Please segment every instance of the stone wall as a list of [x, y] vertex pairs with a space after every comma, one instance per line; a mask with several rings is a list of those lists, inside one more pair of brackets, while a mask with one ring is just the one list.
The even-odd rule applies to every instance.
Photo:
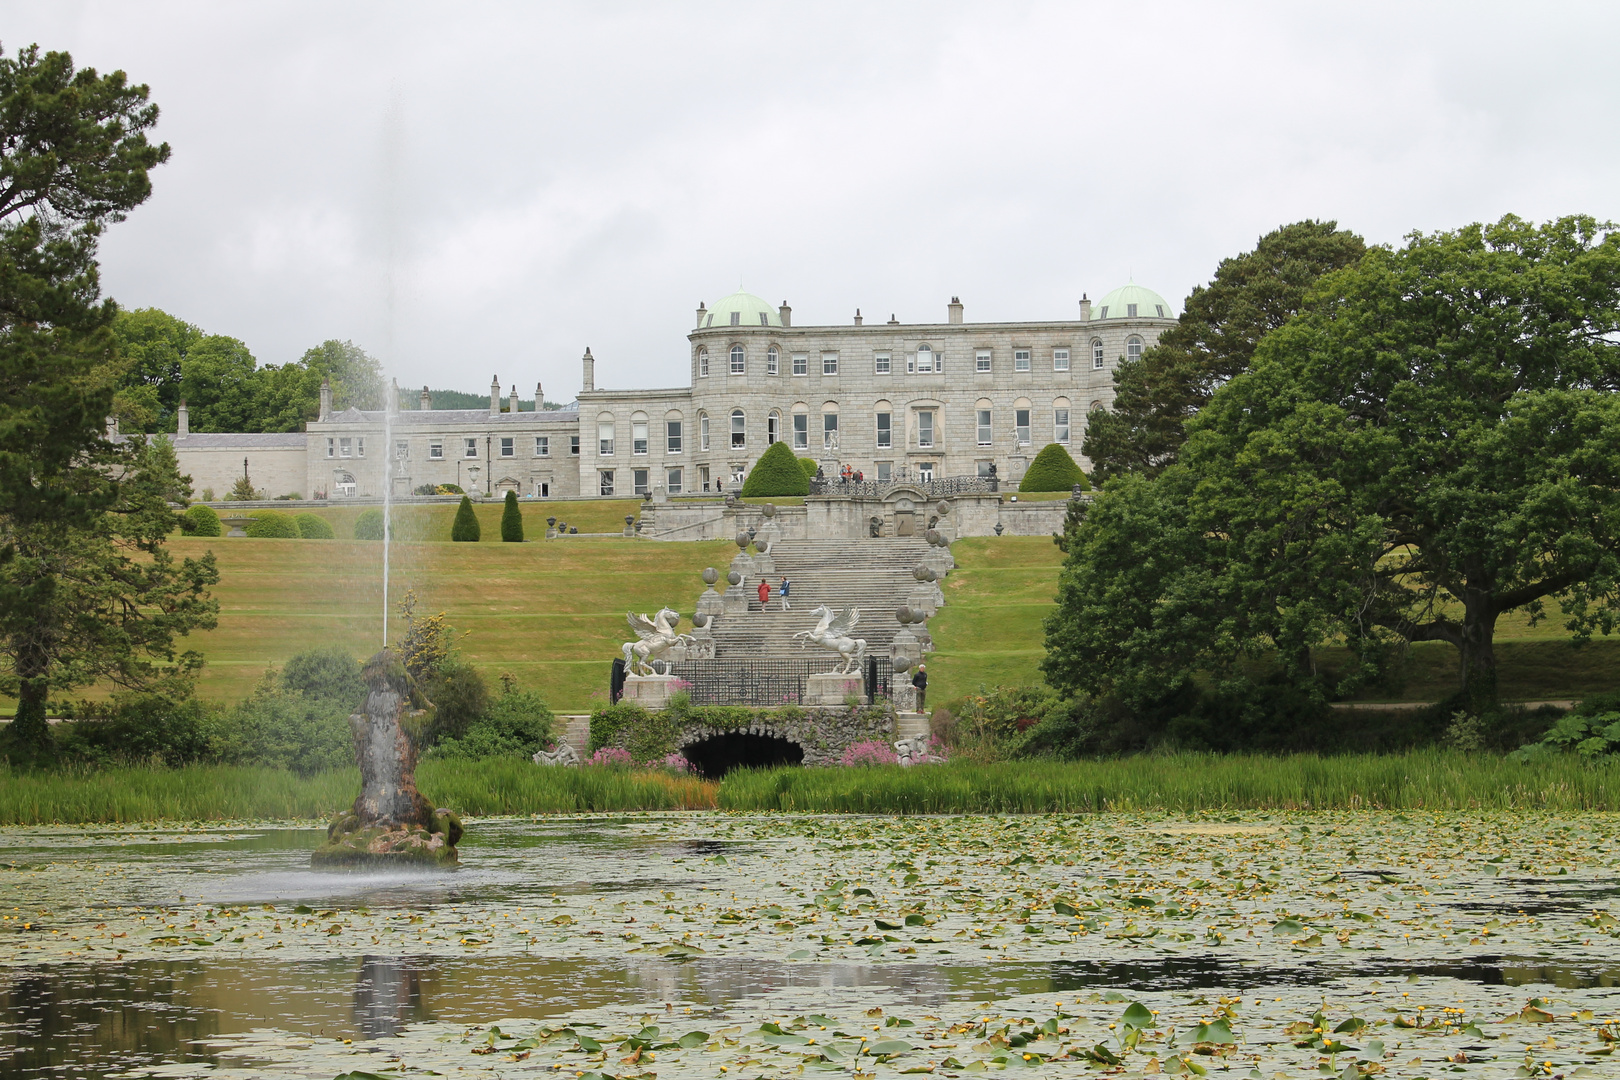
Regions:
[[[1026, 536], [1049, 535], [1061, 531], [1068, 501], [1013, 502], [1008, 494], [970, 494], [947, 497], [948, 513], [937, 514], [939, 499], [924, 497], [920, 492], [899, 488], [884, 497], [810, 496], [803, 506], [778, 506], [775, 518], [782, 530], [782, 539], [831, 538], [863, 539], [871, 536], [874, 519], [882, 537], [900, 535], [902, 518], [909, 515], [912, 535], [922, 535], [931, 524], [950, 538], [997, 535], [995, 528], [1000, 523], [1004, 535]], [[640, 536], [671, 541], [731, 539], [746, 528], [759, 528], [765, 519], [760, 507], [743, 503], [731, 507], [717, 501], [657, 500], [642, 507]]]
[[806, 767], [838, 765], [848, 747], [863, 741], [877, 741], [890, 745], [896, 740], [894, 715], [885, 711], [866, 708], [855, 713], [846, 708], [810, 708], [802, 711], [802, 716], [774, 716], [746, 727], [718, 729], [698, 724], [687, 726], [677, 737], [677, 748], [684, 754], [687, 747], [710, 738], [734, 734], [749, 734], [783, 739], [799, 745], [803, 752], [803, 762]]

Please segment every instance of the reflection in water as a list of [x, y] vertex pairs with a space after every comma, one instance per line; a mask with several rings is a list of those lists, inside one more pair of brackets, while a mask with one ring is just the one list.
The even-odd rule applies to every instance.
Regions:
[[373, 1039], [394, 1036], [404, 1023], [434, 1019], [423, 1006], [420, 968], [411, 961], [401, 958], [367, 956], [363, 958], [355, 988], [354, 1011], [355, 1025], [362, 1038]]

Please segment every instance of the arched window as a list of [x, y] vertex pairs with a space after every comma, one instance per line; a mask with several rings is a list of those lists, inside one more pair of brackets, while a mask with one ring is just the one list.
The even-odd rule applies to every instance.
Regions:
[[769, 414], [767, 420], [767, 445], [772, 445], [781, 439], [781, 430], [780, 426], [781, 418], [780, 411], [772, 410]]
[[745, 373], [745, 355], [743, 347], [739, 344], [731, 347], [729, 355], [729, 370], [731, 375], [741, 375]]
[[666, 446], [666, 454], [681, 454], [684, 449], [684, 422], [682, 414], [677, 411], [671, 411], [666, 414], [665, 422]]
[[1025, 398], [1020, 398], [1014, 402], [1014, 427], [1016, 442], [1023, 447], [1032, 444], [1031, 418], [1032, 414], [1031, 402]]
[[701, 347], [698, 352], [698, 372], [700, 377], [709, 377], [709, 357], [707, 347]]
[[746, 429], [744, 412], [739, 408], [732, 411], [730, 415], [731, 431], [731, 440], [730, 444], [733, 449], [741, 449], [746, 447]]
[[780, 352], [777, 346], [773, 345], [768, 348], [767, 355], [767, 375], [774, 376], [779, 374], [779, 364]]
[[808, 406], [801, 402], [794, 404], [792, 412], [792, 436], [791, 445], [794, 450], [808, 450]]
[[1105, 403], [1100, 400], [1093, 400], [1090, 404], [1090, 411], [1094, 412], [1105, 408]]
[[699, 450], [707, 452], [710, 448], [710, 419], [705, 412], [700, 412], [698, 420], [699, 426]]
[[1143, 350], [1143, 338], [1133, 335], [1127, 339], [1126, 346], [1126, 357], [1127, 361], [1134, 361], [1139, 360]]
[[930, 345], [922, 344], [917, 347], [914, 368], [917, 373], [933, 373], [935, 369], [933, 352]]
[[1092, 365], [1094, 370], [1102, 370], [1105, 366], [1105, 357], [1103, 341], [1099, 338], [1094, 338], [1091, 343], [1092, 359]]
[[1054, 434], [1054, 441], [1063, 444], [1068, 444], [1071, 440], [1071, 411], [1069, 399], [1065, 397], [1058, 397], [1053, 404]]
[[993, 403], [987, 398], [978, 400], [975, 407], [976, 417], [976, 439], [977, 445], [986, 447], [993, 445]]
[[647, 455], [649, 451], [649, 419], [646, 413], [638, 411], [632, 415], [632, 455]]
[[839, 448], [839, 418], [838, 407], [835, 402], [826, 402], [823, 408], [823, 450], [836, 452]]

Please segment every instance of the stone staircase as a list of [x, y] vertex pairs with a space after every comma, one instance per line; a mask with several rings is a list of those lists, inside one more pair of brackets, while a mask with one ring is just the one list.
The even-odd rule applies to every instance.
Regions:
[[[759, 578], [744, 579], [743, 589], [750, 597], [747, 613], [734, 613], [715, 620], [715, 658], [810, 658], [818, 654], [814, 648], [803, 649], [792, 635], [812, 628], [816, 622], [811, 610], [824, 604], [836, 609], [859, 607], [862, 615], [852, 634], [867, 641], [868, 654], [884, 656], [900, 627], [893, 615], [918, 585], [912, 573], [928, 556], [931, 548], [922, 538], [870, 538], [858, 540], [840, 539], [783, 540], [773, 546], [770, 553], [776, 569], [768, 578], [772, 597], [763, 614], [756, 595]], [[776, 590], [784, 574], [789, 580], [791, 610], [782, 611]]]

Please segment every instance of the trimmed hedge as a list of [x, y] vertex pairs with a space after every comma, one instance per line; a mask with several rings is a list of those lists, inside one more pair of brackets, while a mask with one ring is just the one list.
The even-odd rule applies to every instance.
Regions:
[[746, 478], [742, 493], [744, 497], [779, 497], [808, 495], [810, 481], [788, 444], [780, 441], [771, 445], [759, 459]]
[[335, 539], [335, 533], [330, 523], [323, 517], [312, 512], [304, 512], [296, 515], [295, 519], [299, 534], [304, 539]]
[[1090, 490], [1090, 484], [1084, 473], [1062, 444], [1049, 444], [1040, 451], [1026, 472], [1018, 487], [1018, 492], [1063, 492], [1072, 490], [1075, 484], [1081, 485], [1082, 490]]
[[244, 529], [247, 536], [255, 538], [299, 538], [301, 534], [297, 523], [291, 515], [271, 510], [257, 511]]
[[451, 531], [451, 540], [457, 542], [478, 542], [481, 538], [481, 529], [469, 497], [463, 494]]
[[384, 520], [382, 510], [378, 508], [369, 508], [361, 513], [356, 519], [354, 525], [354, 539], [359, 540], [384, 540]]
[[505, 495], [503, 511], [500, 524], [501, 538], [503, 542], [523, 543], [524, 537], [523, 520], [516, 493], [509, 490]]
[[819, 469], [819, 464], [814, 458], [798, 458], [798, 462], [808, 481], [814, 479]]
[[199, 502], [188, 507], [181, 515], [180, 527], [183, 533], [191, 536], [216, 537], [223, 535], [222, 525], [218, 514], [210, 507]]

